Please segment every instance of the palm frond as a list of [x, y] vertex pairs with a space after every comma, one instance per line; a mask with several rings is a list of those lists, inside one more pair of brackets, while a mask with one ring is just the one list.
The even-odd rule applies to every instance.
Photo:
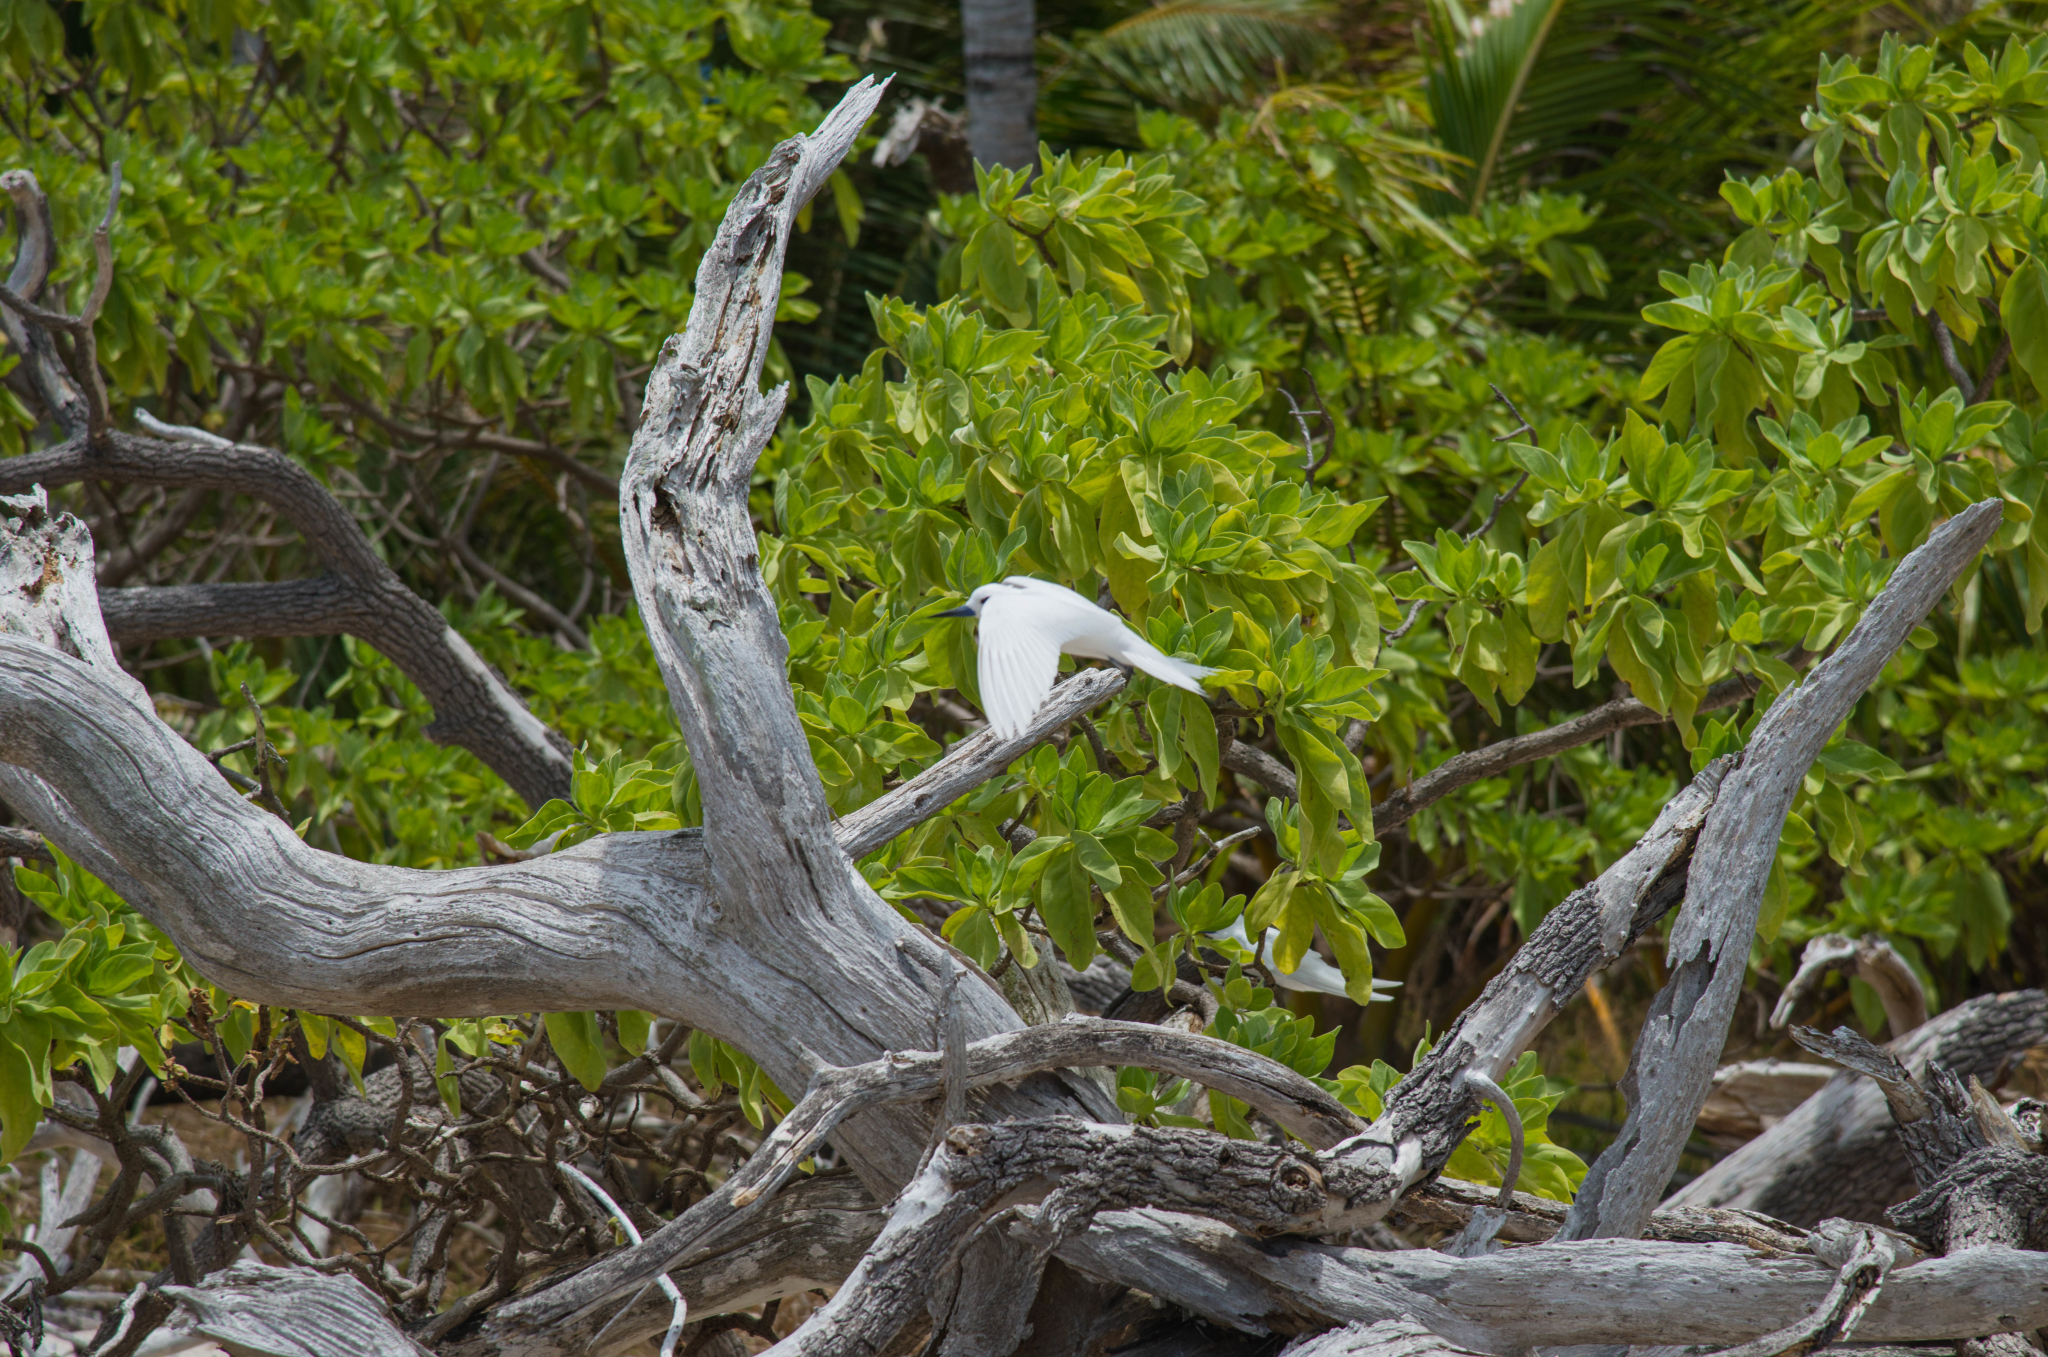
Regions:
[[1550, 33], [1567, 0], [1516, 0], [1505, 14], [1476, 21], [1467, 18], [1456, 0], [1432, 0], [1430, 11], [1439, 51], [1424, 87], [1429, 107], [1444, 146], [1471, 164], [1462, 184], [1466, 206], [1476, 209], [1495, 180], [1511, 125]]
[[1319, 0], [1166, 0], [1076, 41], [1074, 53], [1135, 93], [1170, 108], [1210, 107], [1247, 98], [1279, 66], [1298, 74], [1311, 71], [1336, 49], [1321, 23], [1329, 9]]

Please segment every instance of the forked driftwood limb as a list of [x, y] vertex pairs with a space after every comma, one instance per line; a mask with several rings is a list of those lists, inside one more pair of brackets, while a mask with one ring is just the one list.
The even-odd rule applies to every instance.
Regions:
[[1638, 1236], [1662, 1197], [1712, 1083], [1741, 987], [1769, 873], [1792, 799], [1813, 762], [1894, 653], [1947, 590], [1970, 568], [2001, 522], [2004, 504], [1995, 498], [1975, 505], [1937, 528], [1925, 543], [1904, 558], [1842, 644], [1766, 712], [1702, 828], [1682, 908], [1666, 946], [1671, 978], [1654, 1001], [1621, 1084], [1631, 1109], [1619, 1136], [1593, 1164], [1561, 1235], [1571, 1239]]
[[1885, 1010], [1892, 1039], [1901, 1037], [1927, 1021], [1928, 1011], [1924, 987], [1903, 956], [1884, 939], [1872, 934], [1855, 941], [1840, 934], [1823, 934], [1808, 940], [1795, 975], [1786, 985], [1770, 1017], [1771, 1026], [1783, 1029], [1798, 1005], [1830, 970], [1851, 969], [1876, 991]]
[[[937, 1281], [949, 1275], [976, 1228], [1006, 1206], [1039, 1201], [1031, 1232], [1035, 1261], [1041, 1264], [1053, 1248], [1082, 1229], [1097, 1211], [1142, 1203], [1195, 1211], [1262, 1236], [1308, 1227], [1321, 1215], [1327, 1199], [1322, 1180], [1308, 1154], [1254, 1142], [1238, 1142], [1200, 1131], [1103, 1126], [1056, 1119], [996, 1126], [958, 1126], [949, 1131], [924, 1171], [903, 1191], [875, 1244], [833, 1299], [795, 1333], [771, 1350], [779, 1357], [848, 1357], [881, 1351], [925, 1304]], [[950, 1315], [943, 1311], [933, 1317], [943, 1333]], [[1022, 1279], [1036, 1290], [1036, 1267]]]
[[193, 439], [170, 441], [113, 432], [95, 446], [81, 439], [0, 462], [0, 495], [91, 479], [227, 492], [263, 500], [294, 526], [326, 569], [319, 577], [285, 582], [197, 584], [102, 590], [99, 604], [112, 640], [130, 642], [199, 635], [280, 636], [350, 634], [368, 642], [393, 660], [436, 709], [428, 737], [471, 750], [533, 806], [568, 793], [570, 765], [567, 747], [431, 604], [410, 591], [377, 553], [350, 512], [304, 467], [270, 448]]

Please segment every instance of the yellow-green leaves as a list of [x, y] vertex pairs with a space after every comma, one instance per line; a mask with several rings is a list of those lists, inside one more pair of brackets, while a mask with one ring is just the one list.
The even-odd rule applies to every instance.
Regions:
[[574, 754], [573, 801], [550, 800], [507, 837], [510, 845], [523, 848], [553, 837], [552, 849], [567, 848], [603, 832], [674, 829], [682, 825], [671, 806], [674, 776], [651, 776], [654, 766], [650, 760], [627, 760], [617, 752], [592, 765], [580, 749]]
[[1344, 976], [1349, 997], [1361, 1004], [1370, 1002], [1373, 969], [1367, 939], [1394, 949], [1405, 945], [1405, 935], [1392, 908], [1366, 885], [1366, 878], [1379, 863], [1379, 845], [1349, 835], [1334, 864], [1327, 869], [1304, 857], [1306, 812], [1272, 799], [1267, 802], [1266, 817], [1287, 865], [1272, 874], [1244, 908], [1244, 927], [1255, 943], [1268, 928], [1279, 930], [1270, 961], [1279, 972], [1292, 975], [1306, 955], [1318, 930], [1328, 940]]
[[53, 1098], [52, 1073], [82, 1061], [102, 1088], [109, 1087], [118, 1072], [120, 1047], [133, 1047], [153, 1069], [161, 1070], [169, 1043], [190, 1037], [177, 1024], [187, 1009], [189, 987], [198, 983], [168, 941], [105, 886], [59, 853], [49, 875], [19, 868], [15, 878], [22, 892], [64, 930], [61, 936], [0, 957], [0, 1163], [12, 1159], [26, 1144]]
[[1176, 221], [1198, 209], [1200, 200], [1176, 188], [1160, 157], [1128, 161], [1120, 154], [1082, 160], [1042, 152], [1040, 174], [1031, 181], [1017, 171], [977, 166], [983, 208], [988, 217], [968, 238], [960, 264], [962, 286], [986, 298], [1015, 325], [1030, 319], [1030, 278], [1071, 293], [1094, 289], [1126, 306], [1143, 307], [1168, 319], [1168, 350], [1180, 362], [1188, 358], [1194, 337], [1186, 279], [1208, 274], [1208, 263]]

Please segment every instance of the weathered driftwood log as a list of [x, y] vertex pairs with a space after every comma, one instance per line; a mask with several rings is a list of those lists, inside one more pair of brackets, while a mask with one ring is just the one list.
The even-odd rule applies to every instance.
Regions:
[[321, 1275], [304, 1269], [275, 1267], [239, 1261], [193, 1285], [162, 1288], [182, 1312], [172, 1322], [185, 1330], [213, 1340], [233, 1351], [266, 1354], [305, 1354], [310, 1357], [426, 1357], [426, 1351], [391, 1325], [378, 1298], [353, 1278]]
[[[1707, 1170], [1664, 1202], [1666, 1207], [1718, 1207], [1756, 1211], [1803, 1227], [1831, 1216], [1878, 1223], [1888, 1207], [1914, 1193], [1914, 1180], [1882, 1092], [1869, 1080], [1845, 1071], [1778, 1123]], [[1935, 1063], [1987, 1082], [2029, 1048], [2048, 1041], [2048, 996], [2029, 990], [1972, 999], [1940, 1014], [1887, 1047], [1916, 1078]]]
[[[1740, 1245], [1608, 1240], [1556, 1243], [1461, 1259], [1428, 1250], [1385, 1252], [1292, 1240], [1254, 1241], [1218, 1224], [1160, 1211], [1107, 1212], [1062, 1254], [1093, 1275], [1135, 1286], [1212, 1321], [1248, 1331], [1305, 1332], [1343, 1323], [1410, 1318], [1458, 1345], [1506, 1355], [1532, 1347], [1604, 1344], [1734, 1346], [1794, 1323], [1815, 1311], [1837, 1280], [1837, 1268], [1806, 1255], [1761, 1256]], [[1922, 1342], [2048, 1323], [2048, 1254], [1989, 1247], [1962, 1257], [1933, 1258], [1893, 1271], [1855, 1336], [1862, 1342]], [[1170, 1231], [1180, 1245], [1162, 1257], [1155, 1242]]]
[[[1920, 1194], [1890, 1209], [1890, 1220], [1939, 1252], [1952, 1255], [1990, 1247], [2040, 1248], [2048, 1242], [2048, 1162], [2037, 1140], [2025, 1136], [1975, 1078], [1965, 1083], [1939, 1064], [1931, 1067], [1924, 1081], [1915, 1080], [1896, 1057], [1844, 1026], [1829, 1034], [1799, 1027], [1793, 1034], [1803, 1047], [1870, 1079], [1880, 1088], [1896, 1121]], [[1971, 1346], [1979, 1354], [2018, 1357], [2036, 1351], [2030, 1339], [2018, 1332], [2003, 1332], [1977, 1341]]]
[[1835, 1073], [1831, 1066], [1766, 1058], [1723, 1065], [1715, 1071], [1708, 1096], [1695, 1125], [1710, 1140], [1731, 1149], [1759, 1135], [1785, 1117], [1830, 1081]]
[[947, 1132], [923, 1173], [903, 1191], [874, 1246], [828, 1305], [771, 1351], [778, 1357], [851, 1357], [881, 1351], [937, 1291], [933, 1320], [944, 1334], [959, 1293], [954, 1264], [970, 1237], [996, 1210], [1039, 1200], [1030, 1246], [1039, 1261], [1101, 1210], [1144, 1203], [1197, 1211], [1262, 1237], [1311, 1227], [1328, 1203], [1322, 1177], [1306, 1152], [1175, 1128], [1109, 1127], [1059, 1119], [997, 1126], [957, 1126]]

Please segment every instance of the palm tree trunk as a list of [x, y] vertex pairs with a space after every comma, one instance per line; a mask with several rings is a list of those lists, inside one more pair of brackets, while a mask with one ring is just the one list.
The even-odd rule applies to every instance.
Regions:
[[1037, 143], [1035, 120], [1037, 85], [1035, 62], [1035, 8], [1033, 0], [962, 0], [962, 24], [967, 93], [968, 139], [975, 161], [1017, 168], [1035, 164]]

